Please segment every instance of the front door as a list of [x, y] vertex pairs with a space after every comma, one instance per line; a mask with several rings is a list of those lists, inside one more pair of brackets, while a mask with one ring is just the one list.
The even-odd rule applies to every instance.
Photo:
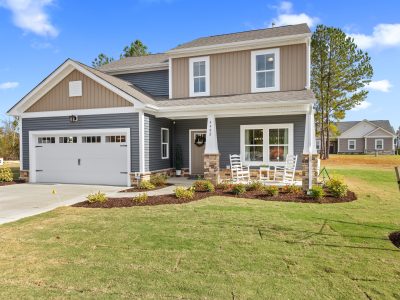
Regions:
[[190, 145], [190, 171], [191, 175], [203, 175], [204, 173], [204, 154], [206, 139], [206, 130], [194, 130], [190, 131], [190, 133], [191, 138]]

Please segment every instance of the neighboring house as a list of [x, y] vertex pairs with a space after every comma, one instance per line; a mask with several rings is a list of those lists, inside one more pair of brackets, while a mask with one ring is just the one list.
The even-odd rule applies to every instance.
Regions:
[[74, 60], [68, 59], [15, 105], [10, 109], [9, 114], [20, 118], [22, 131], [21, 138], [21, 174], [32, 182], [49, 182], [124, 185], [130, 185], [135, 178], [148, 178], [149, 174], [159, 172], [173, 174], [175, 166], [175, 154], [178, 144], [182, 150], [182, 165], [184, 174], [214, 176], [229, 165], [229, 154], [240, 154], [245, 164], [256, 167], [264, 164], [283, 165], [287, 154], [299, 154], [298, 168], [301, 168], [301, 154], [316, 154], [312, 104], [316, 101], [310, 89], [310, 30], [306, 24], [295, 25], [199, 38], [161, 54], [125, 58], [94, 69]]
[[[332, 138], [330, 142], [330, 149], [329, 153], [343, 153], [341, 154], [361, 153], [370, 154], [374, 153], [387, 154], [394, 154], [395, 148], [396, 135], [393, 128], [388, 120], [375, 120], [373, 121], [364, 120], [360, 121], [338, 122], [336, 125], [340, 134], [336, 137]], [[321, 141], [317, 138], [317, 150], [319, 150], [321, 146]]]

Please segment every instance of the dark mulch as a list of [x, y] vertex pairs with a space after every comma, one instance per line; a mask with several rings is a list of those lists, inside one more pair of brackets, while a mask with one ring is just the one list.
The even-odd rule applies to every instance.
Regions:
[[392, 232], [389, 236], [390, 241], [398, 248], [400, 248], [400, 231], [396, 231], [398, 232]]
[[23, 180], [14, 180], [16, 181], [8, 182], [0, 182], [0, 186], [5, 186], [24, 183], [26, 182]]
[[166, 184], [162, 186], [157, 186], [156, 188], [147, 190], [141, 189], [139, 189], [135, 187], [127, 189], [120, 191], [120, 193], [124, 193], [139, 192], [145, 192], [157, 190], [173, 185], [169, 183]]
[[133, 201], [131, 197], [109, 198], [105, 203], [90, 203], [87, 201], [82, 202], [72, 205], [75, 207], [98, 208], [128, 207], [137, 206], [146, 206], [170, 204], [181, 204], [196, 201], [213, 196], [223, 196], [240, 198], [257, 199], [267, 201], [293, 202], [310, 203], [322, 203], [320, 204], [349, 202], [357, 199], [355, 193], [349, 191], [346, 197], [342, 198], [335, 198], [328, 195], [322, 199], [313, 199], [307, 195], [301, 194], [281, 193], [277, 196], [273, 197], [269, 196], [257, 191], [249, 191], [241, 195], [234, 195], [229, 191], [217, 190], [213, 193], [209, 192], [196, 192], [194, 199], [177, 199], [174, 194], [163, 195], [159, 196], [149, 196], [145, 202], [141, 203]]

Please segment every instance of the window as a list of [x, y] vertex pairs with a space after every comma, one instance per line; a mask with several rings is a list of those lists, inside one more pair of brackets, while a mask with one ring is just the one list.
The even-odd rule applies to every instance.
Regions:
[[209, 77], [210, 79], [209, 72], [209, 57], [199, 57], [195, 58], [190, 58], [189, 61], [190, 91], [190, 97], [203, 96], [209, 96], [210, 84]]
[[293, 124], [281, 124], [267, 125], [263, 124], [261, 125], [241, 125], [241, 153], [242, 161], [249, 165], [276, 164], [280, 165], [285, 161], [288, 154], [293, 154]]
[[161, 155], [162, 159], [168, 159], [169, 157], [169, 129], [165, 128], [162, 128], [161, 131]]
[[38, 144], [55, 144], [55, 137], [38, 137]]
[[316, 150], [319, 151], [321, 150], [321, 140], [316, 140]]
[[82, 139], [82, 143], [101, 143], [101, 136], [83, 136]]
[[77, 137], [59, 137], [59, 143], [77, 143]]
[[115, 136], [106, 136], [105, 138], [105, 142], [108, 143], [125, 143], [126, 141], [126, 136], [124, 135], [117, 135]]
[[258, 92], [277, 91], [280, 89], [279, 70], [279, 49], [270, 49], [268, 50], [261, 50], [252, 52], [251, 63], [252, 75], [251, 73], [252, 88], [252, 92]]
[[348, 140], [348, 150], [356, 150], [356, 140]]
[[384, 148], [384, 140], [382, 139], [375, 139], [375, 150], [383, 150]]

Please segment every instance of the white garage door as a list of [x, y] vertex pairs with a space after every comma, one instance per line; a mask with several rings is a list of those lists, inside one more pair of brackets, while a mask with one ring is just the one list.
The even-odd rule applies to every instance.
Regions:
[[117, 133], [119, 132], [104, 133], [96, 131], [97, 132], [73, 133], [36, 134], [33, 137], [35, 144], [34, 154], [35, 158], [34, 167], [36, 171], [36, 182], [49, 183], [66, 183], [89, 184], [120, 185], [128, 185], [128, 149], [129, 138], [127, 133]]

